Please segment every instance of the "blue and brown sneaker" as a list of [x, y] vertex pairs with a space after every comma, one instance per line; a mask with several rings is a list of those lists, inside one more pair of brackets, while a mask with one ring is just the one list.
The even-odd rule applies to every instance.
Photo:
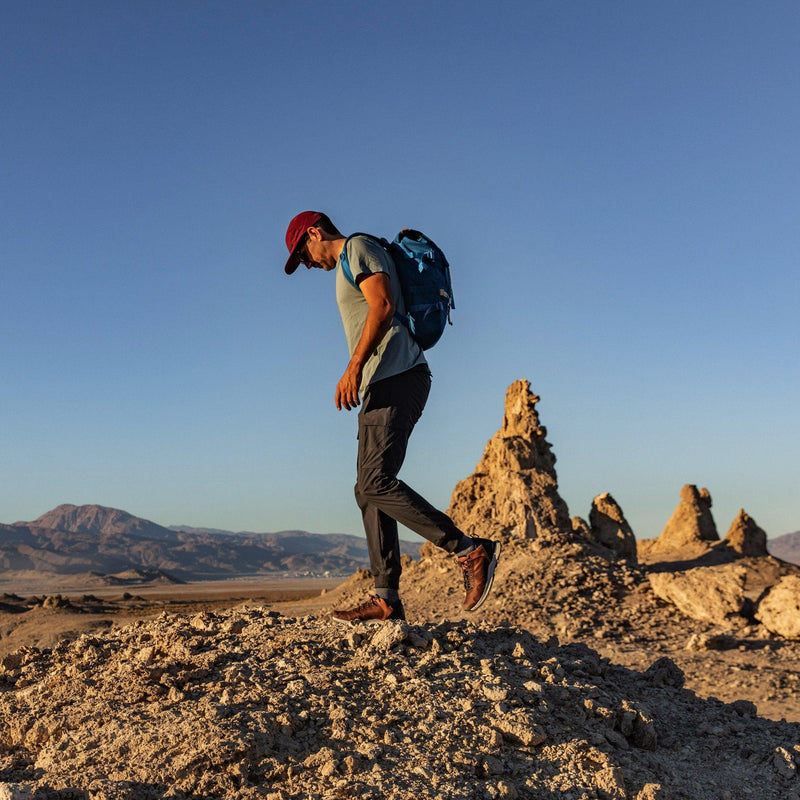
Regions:
[[490, 593], [501, 548], [500, 543], [485, 539], [475, 539], [477, 546], [472, 552], [458, 559], [462, 569], [466, 594], [463, 604], [464, 611], [476, 611], [485, 601]]
[[371, 596], [367, 602], [352, 609], [344, 610], [334, 610], [331, 615], [334, 621], [345, 624], [352, 624], [361, 622], [371, 625], [377, 625], [389, 620], [405, 620], [405, 616], [403, 606], [400, 600], [391, 603], [377, 596]]

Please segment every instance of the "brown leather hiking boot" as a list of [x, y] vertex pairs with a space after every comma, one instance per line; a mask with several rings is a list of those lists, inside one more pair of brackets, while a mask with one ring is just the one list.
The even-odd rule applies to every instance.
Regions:
[[367, 602], [352, 609], [344, 610], [335, 610], [331, 613], [334, 621], [347, 624], [362, 622], [367, 624], [376, 625], [388, 620], [405, 620], [403, 605], [399, 600], [393, 604], [377, 596], [371, 596]]
[[473, 611], [479, 608], [487, 598], [492, 587], [496, 567], [500, 552], [500, 543], [484, 539], [476, 539], [479, 543], [475, 550], [465, 556], [459, 558], [459, 563], [463, 571], [464, 582], [466, 594], [463, 605], [464, 610]]

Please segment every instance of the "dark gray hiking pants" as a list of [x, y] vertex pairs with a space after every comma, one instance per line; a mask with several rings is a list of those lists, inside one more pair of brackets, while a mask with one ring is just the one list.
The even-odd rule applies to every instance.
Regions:
[[359, 414], [357, 478], [355, 496], [362, 513], [372, 571], [376, 588], [398, 589], [401, 570], [397, 523], [401, 523], [434, 544], [450, 552], [455, 550], [461, 539], [461, 532], [447, 515], [439, 511], [397, 477], [404, 460], [409, 437], [424, 408], [430, 390], [431, 378], [427, 366], [421, 365], [403, 373], [371, 384], [366, 391]]

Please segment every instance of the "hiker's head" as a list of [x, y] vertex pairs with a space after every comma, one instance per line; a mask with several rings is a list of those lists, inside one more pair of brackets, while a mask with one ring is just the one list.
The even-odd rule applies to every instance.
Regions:
[[286, 234], [286, 244], [290, 254], [285, 266], [285, 272], [290, 275], [302, 264], [308, 266], [319, 263], [320, 254], [308, 251], [309, 244], [316, 252], [318, 243], [331, 241], [344, 238], [326, 214], [320, 212], [306, 211], [295, 216], [289, 224]]

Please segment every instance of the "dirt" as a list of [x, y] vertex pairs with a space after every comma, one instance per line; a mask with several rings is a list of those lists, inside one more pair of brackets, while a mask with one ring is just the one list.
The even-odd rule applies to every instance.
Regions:
[[[227, 608], [245, 602], [266, 604], [289, 603], [310, 599], [311, 604], [325, 596], [319, 593], [332, 589], [340, 583], [340, 579], [283, 579], [275, 580], [251, 579], [216, 581], [165, 586], [159, 583], [129, 587], [129, 591], [78, 585], [61, 577], [14, 586], [21, 593], [7, 591], [0, 595], [0, 657], [24, 646], [50, 648], [63, 639], [71, 639], [83, 633], [127, 625], [137, 620], [156, 617], [165, 610], [189, 614], [200, 611]], [[26, 590], [34, 592], [26, 596], [21, 595]]]
[[[536, 798], [662, 800], [684, 798], [791, 800], [799, 799], [800, 733], [800, 645], [751, 629], [732, 632], [691, 623], [644, 588], [628, 596], [616, 625], [597, 625], [591, 634], [560, 620], [547, 627], [531, 612], [525, 627], [495, 620], [496, 608], [468, 618], [458, 610], [458, 592], [441, 591], [452, 619], [431, 619], [425, 610], [425, 583], [407, 592], [409, 622], [379, 628], [343, 627], [329, 620], [330, 609], [367, 592], [370, 580], [362, 572], [335, 590], [303, 598], [271, 597], [236, 607], [213, 591], [170, 599], [160, 586], [127, 598], [51, 598], [15, 615], [30, 618], [28, 631], [48, 631], [44, 650], [20, 645], [25, 628], [0, 639], [0, 797], [108, 800], [159, 798]], [[0, 614], [4, 626], [13, 613]]]
[[114, 630], [83, 635], [45, 651], [23, 649], [2, 659], [0, 706], [0, 774], [6, 796], [48, 798], [297, 798], [558, 798], [567, 800], [696, 798], [797, 800], [800, 725], [758, 718], [752, 703], [703, 699], [683, 686], [683, 674], [670, 659], [659, 658], [642, 673], [614, 664], [586, 644], [543, 641], [517, 626], [466, 622], [389, 623], [377, 628], [341, 626], [323, 617], [288, 617], [262, 607], [243, 607], [211, 613], [167, 614]]

